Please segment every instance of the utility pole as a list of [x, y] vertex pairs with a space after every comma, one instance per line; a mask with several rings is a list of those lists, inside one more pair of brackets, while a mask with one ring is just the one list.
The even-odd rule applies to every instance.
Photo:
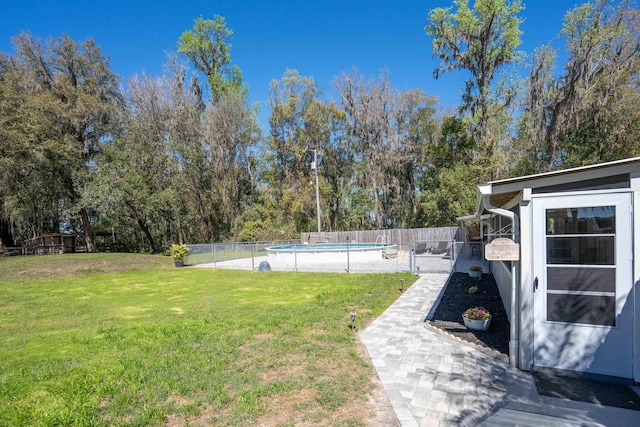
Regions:
[[319, 192], [318, 174], [317, 153], [317, 149], [313, 149], [314, 155], [314, 159], [311, 165], [311, 171], [315, 173], [315, 189], [316, 193], [317, 215], [317, 223], [318, 233], [322, 232], [321, 231], [320, 207]]

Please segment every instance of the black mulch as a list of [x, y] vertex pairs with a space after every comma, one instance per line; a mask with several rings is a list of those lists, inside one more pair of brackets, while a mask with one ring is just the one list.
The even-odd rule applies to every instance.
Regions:
[[[510, 328], [506, 313], [495, 280], [491, 274], [483, 274], [481, 279], [471, 279], [467, 273], [454, 273], [451, 277], [442, 297], [433, 316], [430, 321], [430, 325], [435, 327], [462, 340], [478, 345], [490, 348], [508, 356], [509, 332]], [[489, 329], [485, 331], [468, 330], [464, 325], [462, 315], [467, 309], [476, 306], [483, 306], [491, 313], [492, 317]], [[470, 294], [469, 289], [473, 286], [478, 286], [478, 292]]]
[[[469, 343], [493, 349], [508, 357], [509, 324], [496, 283], [492, 275], [484, 274], [481, 279], [472, 279], [465, 273], [453, 273], [432, 318], [429, 322], [431, 326]], [[640, 410], [640, 397], [626, 385], [605, 383], [576, 378], [557, 376], [542, 370], [532, 372], [539, 395], [540, 394], [553, 397], [636, 410]], [[461, 314], [467, 309], [475, 306], [483, 306], [489, 310], [492, 315], [492, 320], [488, 331], [480, 331], [468, 330], [464, 325]], [[478, 286], [478, 292], [472, 294], [467, 291], [473, 286]]]
[[538, 392], [543, 395], [552, 397], [579, 401], [607, 406], [611, 406], [639, 411], [640, 409], [640, 396], [630, 389], [627, 385], [592, 381], [584, 379], [558, 376], [545, 372], [536, 371], [532, 372]]

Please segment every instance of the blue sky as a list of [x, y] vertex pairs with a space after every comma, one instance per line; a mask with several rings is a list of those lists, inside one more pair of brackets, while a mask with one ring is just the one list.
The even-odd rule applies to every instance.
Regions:
[[[462, 73], [446, 74], [436, 81], [431, 75], [439, 61], [431, 58], [431, 40], [424, 32], [429, 9], [450, 6], [453, 0], [340, 1], [332, 0], [302, 1], [270, 0], [253, 1], [229, 0], [190, 1], [108, 1], [4, 0], [0, 12], [0, 51], [13, 52], [11, 37], [25, 30], [40, 38], [57, 37], [65, 33], [78, 42], [92, 36], [110, 58], [113, 70], [125, 79], [143, 71], [151, 75], [160, 75], [167, 52], [176, 50], [178, 37], [193, 26], [193, 21], [200, 16], [211, 18], [216, 14], [225, 16], [228, 27], [234, 31], [232, 57], [233, 63], [239, 66], [249, 87], [251, 101], [260, 103], [262, 127], [268, 115], [267, 101], [269, 82], [282, 76], [286, 69], [297, 69], [301, 75], [312, 76], [329, 99], [334, 98], [332, 80], [341, 73], [356, 68], [368, 78], [377, 77], [382, 69], [386, 69], [395, 87], [400, 90], [422, 88], [427, 94], [437, 96], [445, 108], [458, 103], [466, 75]], [[550, 41], [557, 47], [562, 47], [557, 38], [565, 11], [583, 1], [568, 1], [524, 0], [522, 50], [530, 55], [534, 48]]]

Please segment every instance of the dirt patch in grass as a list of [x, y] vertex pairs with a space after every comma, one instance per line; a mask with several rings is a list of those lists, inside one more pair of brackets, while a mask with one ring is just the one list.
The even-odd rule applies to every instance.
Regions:
[[258, 333], [260, 334], [255, 334], [254, 337], [257, 340], [261, 341], [265, 341], [273, 338], [274, 336], [274, 334], [270, 333]]
[[264, 385], [270, 384], [275, 382], [280, 381], [286, 378], [303, 378], [307, 376], [304, 366], [297, 364], [291, 364], [287, 363], [287, 365], [278, 367], [273, 369], [264, 371], [261, 375], [261, 379], [260, 383]]
[[365, 425], [371, 427], [381, 426], [392, 427], [400, 427], [400, 424], [386, 393], [377, 375], [372, 380], [374, 387], [370, 394], [369, 399], [366, 405], [367, 410], [363, 411]]
[[[389, 427], [395, 427], [400, 426], [395, 413], [378, 377], [375, 373], [363, 387], [369, 392], [363, 397], [349, 399], [334, 410], [329, 410], [322, 405], [322, 397], [317, 388], [306, 388], [294, 390], [272, 396], [267, 403], [267, 410], [256, 421], [255, 426], [274, 426], [292, 424], [298, 426], [362, 425], [372, 427], [384, 426]], [[350, 369], [348, 364], [339, 357], [334, 360], [321, 359], [314, 362], [314, 375], [310, 374], [304, 360], [288, 360], [286, 364], [264, 372], [261, 378], [261, 384], [265, 385], [271, 383], [297, 378], [304, 381], [311, 375], [317, 382], [329, 382], [347, 373]], [[364, 348], [359, 345], [357, 349], [358, 355], [363, 358], [366, 364], [371, 364], [369, 357]]]
[[[310, 426], [361, 425], [372, 427], [396, 427], [400, 426], [395, 413], [374, 369], [364, 346], [358, 342], [355, 347], [356, 352], [361, 361], [353, 365], [354, 355], [338, 352], [334, 358], [318, 358], [293, 354], [277, 363], [272, 368], [256, 370], [262, 372], [259, 379], [260, 384], [264, 386], [279, 383], [285, 384], [289, 381], [306, 383], [310, 386], [285, 391], [271, 395], [264, 401], [265, 410], [250, 424], [256, 426], [280, 426], [285, 425]], [[331, 409], [332, 402], [326, 402], [327, 397], [322, 390], [322, 385], [318, 388], [312, 385], [332, 383], [339, 388], [349, 385], [340, 382], [347, 375], [351, 375], [364, 368], [363, 373], [368, 369], [364, 366], [370, 366], [371, 378], [357, 379], [352, 380], [363, 383], [359, 386], [364, 393], [353, 393], [353, 398], [348, 398], [336, 407]], [[194, 418], [187, 420], [194, 425], [199, 425]], [[268, 339], [270, 334], [260, 334]]]
[[[378, 376], [375, 373], [371, 379], [372, 388], [366, 406], [366, 410], [363, 410], [363, 416], [362, 421], [369, 427], [383, 426], [390, 427], [400, 427], [400, 423]], [[357, 349], [359, 356], [369, 364], [374, 372], [375, 370], [368, 353], [363, 345], [359, 345]]]
[[297, 426], [312, 425], [308, 423], [305, 416], [310, 412], [316, 412], [320, 410], [320, 405], [318, 401], [319, 393], [313, 388], [295, 390], [275, 396], [271, 399], [269, 406], [264, 414], [259, 417], [256, 421], [256, 426], [271, 426], [284, 425], [287, 423], [293, 423]]
[[291, 424], [298, 426], [364, 425], [368, 427], [399, 427], [400, 425], [386, 394], [376, 375], [372, 380], [372, 389], [367, 401], [362, 401], [355, 399], [347, 402], [331, 413], [327, 413], [321, 406], [319, 402], [320, 396], [317, 390], [312, 388], [291, 391], [277, 396], [271, 399], [268, 410], [256, 420], [255, 426], [275, 426]]
[[[165, 415], [164, 422], [164, 427], [184, 427], [188, 426], [195, 427], [212, 426], [211, 419], [215, 416], [216, 412], [213, 405], [209, 404], [204, 405], [200, 405], [197, 409], [197, 415], [186, 413], [174, 413]], [[182, 396], [176, 395], [172, 395], [166, 402], [172, 404], [176, 407], [184, 408], [195, 404], [196, 399], [188, 399]]]
[[211, 405], [206, 405], [197, 416], [190, 416], [186, 417], [181, 415], [173, 414], [165, 416], [164, 427], [184, 427], [188, 426], [193, 427], [202, 427], [211, 426], [211, 418], [214, 416], [215, 412]]
[[[480, 279], [470, 278], [468, 274], [459, 272], [452, 275], [435, 312], [428, 324], [444, 332], [464, 341], [494, 350], [508, 357], [508, 347], [510, 326], [494, 277], [489, 274], [483, 274]], [[491, 325], [487, 331], [478, 331], [467, 329], [464, 325], [462, 315], [467, 309], [476, 306], [484, 306], [492, 315]], [[476, 292], [468, 292], [471, 287], [477, 287]]]

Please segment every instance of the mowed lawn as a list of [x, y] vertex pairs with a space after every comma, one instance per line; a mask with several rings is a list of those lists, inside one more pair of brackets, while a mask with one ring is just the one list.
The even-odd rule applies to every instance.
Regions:
[[0, 259], [0, 425], [206, 425], [227, 426], [250, 425], [363, 425], [371, 410], [367, 402], [374, 386], [374, 371], [356, 335], [350, 329], [350, 310], [358, 313], [356, 325], [360, 331], [399, 296], [399, 279], [415, 280], [410, 275], [376, 274], [371, 275], [233, 271], [173, 267], [169, 257], [125, 254], [80, 254], [8, 258]]

